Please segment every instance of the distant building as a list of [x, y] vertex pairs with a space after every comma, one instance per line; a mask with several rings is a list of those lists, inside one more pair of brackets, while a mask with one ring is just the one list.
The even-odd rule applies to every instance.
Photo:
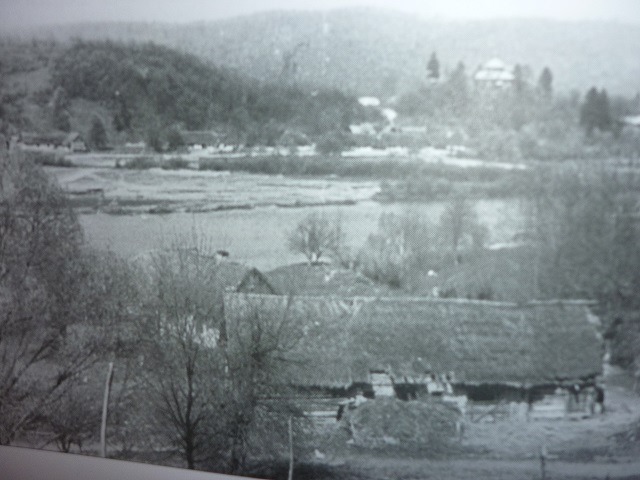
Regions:
[[144, 153], [147, 147], [144, 141], [138, 142], [127, 142], [121, 146], [117, 149], [119, 153], [128, 154], [140, 154]]
[[474, 81], [477, 87], [494, 89], [507, 88], [511, 86], [514, 80], [513, 69], [505, 64], [503, 61], [497, 58], [493, 58], [479, 67], [474, 76]]
[[359, 99], [358, 97], [358, 101], [362, 106], [369, 107], [378, 107], [381, 105], [381, 101], [376, 97], [360, 97]]
[[83, 152], [88, 150], [84, 141], [78, 132], [63, 133], [61, 132], [55, 132], [51, 133], [40, 134], [34, 133], [20, 133], [16, 143], [24, 148], [35, 150], [43, 150], [64, 149], [73, 152]]
[[370, 122], [363, 122], [365, 123], [355, 124], [349, 125], [349, 129], [351, 134], [356, 135], [376, 135], [377, 133], [376, 129], [374, 124]]
[[210, 148], [216, 148], [220, 143], [220, 135], [213, 131], [184, 131], [180, 133], [186, 147], [191, 151], [195, 151], [206, 150]]
[[618, 122], [624, 126], [628, 126], [638, 128], [640, 128], [640, 115], [629, 115], [622, 117]]

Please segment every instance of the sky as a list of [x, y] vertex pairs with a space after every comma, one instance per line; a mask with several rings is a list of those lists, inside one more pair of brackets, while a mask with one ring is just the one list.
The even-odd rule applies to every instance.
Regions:
[[46, 24], [70, 23], [90, 21], [123, 21], [186, 22], [212, 20], [270, 10], [317, 10], [361, 6], [370, 6], [394, 9], [429, 18], [458, 20], [515, 17], [532, 17], [574, 21], [602, 19], [640, 24], [640, 0], [393, 0], [182, 0], [0, 0], [0, 27], [16, 28]]

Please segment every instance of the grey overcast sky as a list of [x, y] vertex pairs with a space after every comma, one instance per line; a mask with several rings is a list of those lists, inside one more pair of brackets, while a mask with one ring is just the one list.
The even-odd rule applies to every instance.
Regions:
[[361, 6], [383, 7], [412, 13], [428, 18], [457, 19], [479, 19], [503, 17], [538, 17], [565, 20], [601, 19], [640, 24], [640, 0], [177, 0], [176, 0], [0, 0], [0, 27], [18, 27], [45, 24], [68, 23], [90, 21], [144, 21], [177, 22], [203, 21], [247, 14], [259, 11], [291, 9], [304, 10], [314, 10]]

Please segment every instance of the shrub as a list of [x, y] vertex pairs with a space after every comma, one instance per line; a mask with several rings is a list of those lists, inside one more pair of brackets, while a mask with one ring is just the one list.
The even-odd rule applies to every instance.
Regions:
[[140, 156], [132, 159], [124, 163], [123, 167], [129, 169], [143, 170], [148, 169], [155, 168], [159, 167], [159, 162], [152, 157], [146, 156]]
[[161, 168], [167, 170], [172, 170], [189, 169], [189, 162], [185, 159], [179, 157], [175, 157], [169, 159], [162, 163]]
[[24, 151], [23, 154], [27, 160], [42, 166], [68, 167], [72, 167], [75, 165], [62, 154], [62, 153], [50, 151]]
[[393, 449], [408, 452], [419, 452], [428, 456], [445, 452], [451, 447], [456, 437], [456, 424], [460, 418], [460, 412], [453, 407], [439, 401], [406, 401], [390, 398], [380, 398], [363, 404], [343, 417], [342, 426], [350, 432], [354, 446], [370, 449]]

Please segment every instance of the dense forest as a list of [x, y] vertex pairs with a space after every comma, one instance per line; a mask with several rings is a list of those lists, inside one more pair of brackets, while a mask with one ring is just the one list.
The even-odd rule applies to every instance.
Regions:
[[3, 76], [30, 78], [39, 73], [50, 78], [30, 92], [18, 80], [18, 88], [4, 96], [4, 120], [18, 128], [33, 128], [24, 112], [34, 103], [48, 109], [54, 128], [69, 131], [72, 103], [80, 101], [92, 102], [94, 112], [101, 113], [100, 120], [124, 138], [147, 140], [149, 144], [164, 142], [172, 130], [219, 129], [240, 143], [272, 145], [289, 127], [300, 134], [315, 137], [322, 134], [343, 132], [351, 122], [365, 117], [364, 111], [354, 98], [335, 90], [312, 90], [278, 84], [273, 78], [262, 81], [246, 78], [228, 69], [216, 67], [196, 57], [153, 44], [125, 44], [108, 41], [86, 42], [78, 40], [68, 46], [35, 41], [30, 43], [5, 42], [2, 49], [8, 52], [2, 66]]

